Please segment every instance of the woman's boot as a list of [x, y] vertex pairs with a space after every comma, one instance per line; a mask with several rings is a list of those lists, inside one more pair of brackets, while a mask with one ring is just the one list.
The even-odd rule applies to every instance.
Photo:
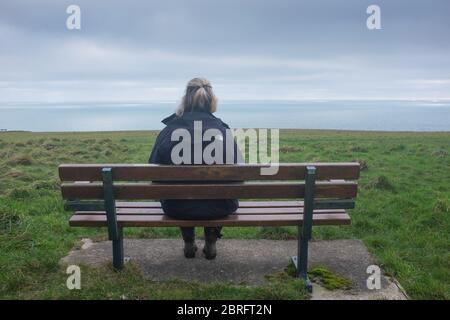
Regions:
[[210, 260], [215, 259], [217, 253], [216, 248], [216, 242], [218, 238], [220, 238], [221, 234], [220, 233], [221, 227], [206, 227], [204, 228], [205, 240], [205, 245], [203, 249], [203, 252], [205, 256], [205, 258]]
[[195, 228], [193, 227], [180, 227], [180, 228], [184, 242], [184, 256], [187, 258], [194, 258], [197, 250], [197, 247], [195, 243]]

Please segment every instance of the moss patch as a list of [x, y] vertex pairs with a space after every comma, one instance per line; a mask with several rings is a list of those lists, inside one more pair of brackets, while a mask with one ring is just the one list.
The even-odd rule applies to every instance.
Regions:
[[[317, 283], [329, 290], [338, 290], [336, 289], [346, 290], [351, 289], [352, 285], [350, 280], [335, 274], [327, 268], [323, 266], [317, 266], [309, 271], [308, 275], [311, 280], [312, 281]], [[296, 271], [292, 262], [285, 268], [279, 272], [269, 274], [265, 276], [267, 280], [273, 282], [273, 281], [278, 282], [289, 281], [289, 279], [296, 279], [301, 282], [303, 280], [296, 278]]]
[[317, 266], [308, 272], [310, 279], [315, 282], [318, 283], [324, 287], [329, 290], [335, 290], [339, 289], [346, 290], [350, 289], [352, 285], [351, 281], [345, 278], [335, 274], [325, 267], [323, 266]]

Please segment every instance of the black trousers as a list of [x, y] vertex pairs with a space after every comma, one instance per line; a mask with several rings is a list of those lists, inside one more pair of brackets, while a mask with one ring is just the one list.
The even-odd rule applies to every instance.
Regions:
[[[161, 200], [161, 206], [166, 215], [174, 219], [187, 220], [210, 220], [223, 218], [231, 214], [237, 210], [239, 204], [237, 200], [229, 199], [212, 199], [210, 200]], [[205, 227], [204, 230], [205, 234], [205, 238], [212, 237], [220, 238], [222, 236], [221, 231], [222, 227]], [[194, 240], [194, 228], [182, 227], [181, 230], [183, 237], [187, 241]]]
[[[206, 242], [207, 241], [214, 241], [217, 239], [222, 237], [221, 231], [222, 227], [220, 226], [216, 226], [218, 227], [204, 227], [204, 233]], [[181, 233], [184, 241], [189, 242], [193, 242], [195, 239], [195, 227], [180, 227]]]

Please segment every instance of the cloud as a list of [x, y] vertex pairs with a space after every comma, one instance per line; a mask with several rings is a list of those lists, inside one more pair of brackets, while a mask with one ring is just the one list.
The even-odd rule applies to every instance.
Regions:
[[210, 77], [220, 99], [381, 99], [420, 98], [439, 99], [450, 98], [450, 59], [448, 53], [450, 43], [445, 40], [450, 30], [450, 23], [447, 16], [450, 3], [444, 0], [433, 1], [433, 5], [424, 0], [406, 1], [377, 1], [382, 10], [382, 31], [368, 31], [365, 25], [366, 9], [371, 2], [366, 0], [332, 1], [267, 0], [227, 1], [182, 0], [156, 1], [78, 1], [82, 11], [82, 31], [70, 31], [65, 28], [66, 10], [71, 1], [53, 1], [45, 0], [34, 3], [20, 0], [0, 3], [0, 103], [19, 101], [57, 102], [78, 101], [114, 101], [175, 100], [181, 96], [185, 83], [194, 76]]

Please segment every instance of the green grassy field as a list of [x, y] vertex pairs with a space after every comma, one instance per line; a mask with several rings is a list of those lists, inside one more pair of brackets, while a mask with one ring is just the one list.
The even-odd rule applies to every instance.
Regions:
[[[0, 298], [47, 298], [168, 299], [172, 298], [273, 299], [302, 299], [306, 297], [299, 282], [286, 274], [272, 277], [269, 285], [262, 287], [233, 286], [225, 283], [205, 284], [177, 281], [162, 284], [143, 279], [137, 267], [131, 264], [121, 273], [113, 272], [109, 266], [97, 268], [82, 267], [83, 290], [67, 290], [65, 269], [59, 265], [59, 260], [84, 237], [104, 240], [106, 233], [103, 229], [68, 228], [69, 213], [64, 212], [59, 190], [57, 166], [62, 163], [146, 163], [157, 132], [50, 133], [6, 132], [0, 134]], [[396, 133], [295, 130], [283, 130], [280, 135], [280, 162], [345, 161], [359, 161], [363, 167], [356, 209], [350, 211], [353, 222], [351, 226], [333, 227], [318, 227], [314, 229], [314, 239], [362, 239], [385, 271], [398, 279], [411, 298], [420, 299], [450, 299], [450, 133]], [[295, 228], [225, 228], [225, 238], [263, 238], [280, 239], [295, 238]], [[176, 228], [125, 229], [125, 237], [166, 238], [180, 237]]]

